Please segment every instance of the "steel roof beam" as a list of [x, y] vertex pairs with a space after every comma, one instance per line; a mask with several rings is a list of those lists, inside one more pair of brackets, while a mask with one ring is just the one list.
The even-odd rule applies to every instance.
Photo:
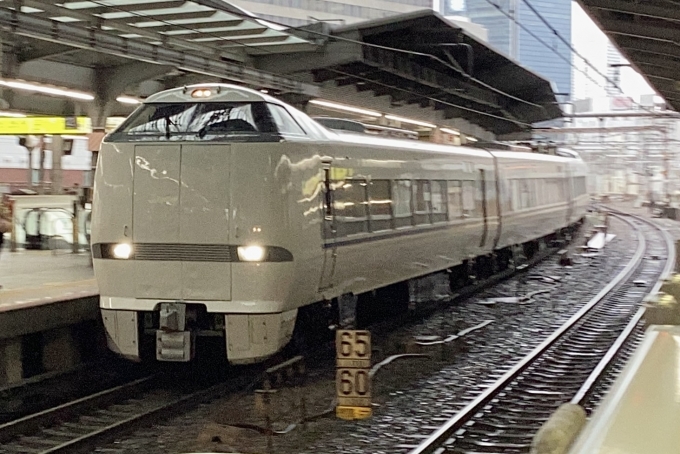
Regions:
[[[161, 33], [184, 28], [189, 32], [196, 30], [201, 30], [197, 27], [235, 27], [243, 24], [244, 20], [238, 19], [233, 20], [223, 20], [208, 22], [198, 22], [191, 24], [172, 25], [174, 24], [145, 27], [156, 32]], [[145, 22], [153, 22], [146, 18]], [[175, 35], [179, 37], [184, 35]], [[215, 14], [211, 11], [211, 15]]]
[[583, 2], [591, 8], [602, 10], [618, 12], [647, 17], [665, 20], [671, 20], [680, 21], [680, 9], [668, 8], [652, 5], [648, 0], [644, 1], [602, 0], [584, 0]]
[[670, 41], [674, 45], [678, 46], [680, 42], [680, 26], [677, 25], [673, 26], [669, 24], [665, 27], [660, 24], [642, 23], [604, 17], [600, 19], [610, 33], [618, 35], [630, 36], [650, 40]]
[[23, 43], [15, 43], [13, 51], [16, 55], [19, 63], [23, 63], [34, 60], [42, 59], [54, 56], [61, 55], [79, 50], [70, 46], [54, 43], [42, 42], [40, 48], [35, 48], [34, 46]]
[[[76, 10], [63, 7], [56, 5], [49, 0], [23, 0], [23, 5], [43, 10], [46, 13], [50, 15], [71, 17], [83, 22], [100, 27], [110, 27], [122, 32], [142, 36], [157, 41], [162, 42], [170, 46], [198, 51], [202, 53], [217, 53], [224, 52], [213, 48], [208, 45], [201, 45], [155, 32], [146, 27], [139, 27], [123, 23], [118, 21], [112, 22], [82, 11], [91, 11], [86, 9], [80, 10]], [[243, 62], [247, 59], [244, 54], [225, 53], [221, 56], [237, 61]]]
[[[187, 33], [181, 33], [169, 35], [167, 36], [172, 36], [181, 37], [181, 39], [212, 38], [216, 38], [216, 42], [222, 42], [222, 43], [230, 41], [227, 37], [233, 37], [255, 35], [261, 34], [267, 31], [269, 29], [262, 27], [264, 28], [249, 28], [229, 30], [219, 31], [203, 31], [200, 29], [195, 29], [195, 31], [187, 31]], [[270, 38], [277, 38], [281, 36], [285, 39], [287, 39], [289, 35], [281, 35]], [[235, 43], [241, 42], [238, 40], [234, 40]]]
[[[144, 16], [133, 16], [117, 19], [105, 19], [107, 24], [118, 23], [128, 24], [170, 21], [177, 20], [189, 20], [210, 18], [216, 12], [208, 10], [206, 11], [201, 11], [177, 13], [160, 14], [156, 14], [152, 17]], [[173, 29], [178, 27], [194, 25], [192, 24], [185, 24], [181, 25], [172, 25]], [[241, 20], [233, 20], [235, 26], [244, 21]], [[153, 27], [153, 31], [160, 31], [157, 27]]]
[[172, 66], [185, 71], [231, 80], [282, 91], [302, 93], [311, 96], [318, 96], [319, 88], [315, 86], [225, 61], [216, 56], [199, 55], [167, 47], [124, 38], [112, 33], [93, 28], [87, 28], [69, 23], [63, 23], [38, 16], [0, 7], [0, 26], [16, 35], [29, 37], [46, 41], [59, 43], [75, 47], [155, 64]]
[[680, 58], [680, 47], [671, 42], [667, 42], [647, 40], [638, 38], [618, 35], [615, 40], [619, 47], [623, 50], [630, 50], [641, 53], [657, 55], [665, 57]]
[[644, 62], [638, 62], [637, 64], [648, 77], [655, 77], [666, 78], [670, 80], [677, 79], [678, 77], [678, 70], [671, 68], [665, 68], [647, 64]]
[[98, 6], [90, 8], [79, 8], [77, 9], [65, 8], [72, 11], [86, 11], [90, 14], [100, 14], [110, 12], [131, 12], [152, 10], [159, 9], [171, 9], [183, 7], [188, 2], [185, 0], [168, 0], [170, 1], [156, 2], [148, 2], [133, 4], [128, 4], [104, 6]]
[[443, 92], [448, 93], [459, 98], [466, 99], [495, 108], [500, 108], [498, 97], [494, 94], [456, 79], [439, 71], [417, 64], [407, 57], [393, 52], [373, 47], [366, 47], [363, 53], [363, 59], [366, 64], [377, 67], [406, 79], [428, 86], [436, 88]]
[[272, 36], [254, 37], [244, 38], [236, 40], [212, 41], [215, 43], [219, 43], [219, 48], [227, 48], [236, 47], [244, 45], [265, 44], [270, 44], [275, 45], [274, 43], [282, 42], [286, 41], [290, 37], [287, 35], [281, 35], [277, 36]]

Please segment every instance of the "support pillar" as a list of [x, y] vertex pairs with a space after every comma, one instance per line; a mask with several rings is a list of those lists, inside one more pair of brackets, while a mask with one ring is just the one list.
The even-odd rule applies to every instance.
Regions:
[[63, 146], [63, 138], [59, 135], [54, 135], [52, 138], [51, 148], [52, 152], [52, 168], [50, 173], [52, 186], [52, 190], [51, 192], [53, 195], [62, 194], [63, 190], [63, 177], [62, 168]]
[[22, 343], [20, 338], [13, 338], [0, 341], [0, 385], [3, 385], [20, 382], [23, 378], [22, 349]]
[[70, 327], [64, 327], [44, 333], [43, 362], [43, 369], [47, 372], [56, 371], [60, 371], [72, 368], [79, 362], [80, 358], [76, 340], [74, 338], [73, 333]]

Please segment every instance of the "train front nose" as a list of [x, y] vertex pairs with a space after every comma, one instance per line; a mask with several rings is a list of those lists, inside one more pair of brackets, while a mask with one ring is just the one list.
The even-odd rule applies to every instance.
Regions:
[[231, 299], [231, 250], [229, 246], [229, 179], [230, 145], [164, 145], [139, 145], [135, 146], [133, 186], [133, 220], [132, 233], [135, 273], [135, 298], [149, 299], [194, 300], [212, 300], [227, 301]]

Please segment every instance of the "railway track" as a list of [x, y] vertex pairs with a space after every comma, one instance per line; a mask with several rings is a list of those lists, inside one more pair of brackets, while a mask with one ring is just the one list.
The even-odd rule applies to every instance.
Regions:
[[179, 387], [168, 384], [168, 378], [151, 375], [133, 381], [65, 404], [0, 425], [0, 454], [36, 453], [47, 454], [85, 452], [98, 446], [112, 441], [121, 434], [170, 417], [228, 393], [244, 389], [253, 382], [253, 374], [245, 372], [220, 383], [193, 383]]
[[629, 224], [637, 231], [638, 247], [632, 259], [612, 281], [562, 326], [511, 369], [495, 380], [480, 394], [441, 426], [428, 435], [417, 436], [424, 441], [411, 449], [410, 454], [453, 453], [529, 453], [533, 436], [540, 427], [562, 403], [570, 401], [590, 407], [595, 406], [605, 391], [602, 378], [611, 375], [611, 363], [621, 363], [621, 356], [632, 351], [643, 330], [641, 323], [643, 312], [639, 305], [645, 296], [657, 290], [660, 284], [655, 284], [660, 276], [670, 273], [673, 265], [674, 247], [672, 239], [652, 223], [644, 219], [611, 212]]
[[101, 391], [136, 379], [148, 374], [144, 367], [107, 356], [102, 359], [94, 362], [86, 362], [66, 371], [43, 374], [0, 388], [0, 425]]

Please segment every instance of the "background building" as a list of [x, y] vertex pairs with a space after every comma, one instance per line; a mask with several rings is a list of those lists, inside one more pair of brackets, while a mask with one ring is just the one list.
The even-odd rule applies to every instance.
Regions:
[[[571, 53], [570, 47], [556, 35], [555, 30], [567, 43], [571, 43], [572, 13], [572, 0], [444, 0], [442, 4], [434, 4], [435, 9], [446, 16], [463, 16], [469, 18], [471, 22], [481, 25], [487, 29], [489, 44], [555, 84], [555, 92], [563, 94], [562, 99], [570, 98], [572, 86]], [[546, 25], [541, 18], [547, 21], [550, 26]]]

